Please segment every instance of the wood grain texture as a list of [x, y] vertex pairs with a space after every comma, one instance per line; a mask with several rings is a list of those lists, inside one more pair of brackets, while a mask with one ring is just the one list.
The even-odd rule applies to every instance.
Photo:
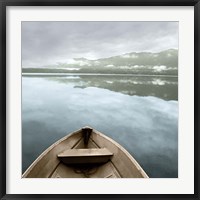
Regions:
[[85, 149], [68, 149], [63, 152], [62, 152], [56, 156], [64, 163], [67, 164], [81, 164], [98, 163], [105, 163], [114, 155], [108, 149], [104, 148], [89, 148]]

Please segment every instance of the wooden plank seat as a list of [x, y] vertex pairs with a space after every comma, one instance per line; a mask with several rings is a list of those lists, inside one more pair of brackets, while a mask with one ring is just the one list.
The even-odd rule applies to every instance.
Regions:
[[64, 163], [67, 164], [90, 164], [105, 163], [113, 156], [113, 152], [112, 154], [107, 148], [94, 148], [92, 149], [70, 149], [66, 150], [56, 156]]

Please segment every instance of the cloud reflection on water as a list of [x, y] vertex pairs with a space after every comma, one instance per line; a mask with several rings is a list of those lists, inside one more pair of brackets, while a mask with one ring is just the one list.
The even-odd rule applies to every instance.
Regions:
[[22, 100], [22, 117], [23, 123], [22, 127], [23, 131], [22, 135], [23, 149], [23, 171], [30, 165], [37, 156], [51, 144], [65, 135], [83, 126], [88, 125], [102, 132], [111, 137], [127, 149], [136, 159], [139, 162], [150, 177], [178, 177], [178, 101], [167, 101], [151, 96], [144, 97], [138, 96], [131, 96], [116, 92], [106, 89], [102, 89], [94, 87], [88, 87], [84, 89], [80, 88], [74, 88], [73, 82], [67, 84], [50, 80], [43, 78], [31, 78], [23, 77], [22, 82], [23, 93]]

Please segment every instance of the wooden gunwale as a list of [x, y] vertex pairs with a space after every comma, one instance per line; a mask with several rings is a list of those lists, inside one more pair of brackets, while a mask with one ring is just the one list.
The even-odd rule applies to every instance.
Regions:
[[[95, 134], [98, 135], [100, 137], [105, 139], [105, 141], [109, 141], [110, 142], [115, 146], [119, 148], [129, 159], [137, 169], [139, 172], [140, 170], [140, 172], [144, 178], [148, 178], [148, 175], [146, 173], [139, 164], [133, 157], [134, 156], [131, 156], [129, 152], [118, 143], [114, 140], [100, 132], [94, 129], [93, 128], [93, 133], [97, 133]], [[115, 163], [114, 164], [113, 159], [111, 159], [111, 163], [112, 161], [115, 166], [116, 167], [117, 167]], [[94, 138], [92, 137], [96, 135], [94, 134], [93, 134], [91, 138]], [[121, 175], [121, 170], [118, 170]], [[95, 143], [96, 143], [94, 139], [93, 141]], [[105, 147], [109, 148], [106, 146], [105, 146]], [[99, 146], [98, 143], [97, 145]]]
[[[34, 168], [38, 163], [39, 162], [43, 159], [45, 155], [47, 155], [50, 151], [54, 149], [54, 147], [58, 146], [58, 145], [66, 140], [76, 134], [80, 134], [80, 139], [70, 148], [72, 148], [78, 144], [82, 138], [81, 137], [81, 133], [82, 129], [80, 129], [67, 135], [62, 138], [54, 143], [46, 149], [43, 153], [39, 155], [33, 163], [29, 166], [27, 170], [23, 173], [22, 178], [27, 177]], [[59, 163], [58, 161], [58, 164], [56, 164], [55, 169]], [[55, 170], [54, 168], [53, 172]]]

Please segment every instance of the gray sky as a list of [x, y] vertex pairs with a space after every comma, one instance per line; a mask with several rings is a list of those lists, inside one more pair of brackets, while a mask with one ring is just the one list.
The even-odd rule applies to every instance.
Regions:
[[178, 49], [178, 22], [22, 22], [22, 67], [37, 67], [51, 64], [55, 64], [58, 62], [67, 62], [74, 58], [84, 57], [90, 59], [95, 59], [113, 56], [131, 52], [139, 52], [144, 51], [157, 52], [171, 48], [175, 48]]

